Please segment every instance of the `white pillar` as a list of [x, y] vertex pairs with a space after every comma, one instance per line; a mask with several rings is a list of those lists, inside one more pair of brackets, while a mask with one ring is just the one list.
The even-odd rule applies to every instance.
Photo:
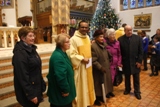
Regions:
[[3, 36], [4, 34], [4, 48], [7, 48], [7, 37], [6, 32], [5, 30]]
[[52, 35], [52, 44], [55, 44], [55, 37], [58, 35]]
[[11, 39], [11, 47], [13, 48], [15, 43], [13, 42], [15, 42], [14, 38], [13, 29], [11, 32], [11, 37], [10, 35]]

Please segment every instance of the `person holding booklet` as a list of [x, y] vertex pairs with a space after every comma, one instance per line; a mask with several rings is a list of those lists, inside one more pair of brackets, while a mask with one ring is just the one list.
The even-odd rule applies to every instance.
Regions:
[[74, 35], [71, 37], [70, 42], [71, 46], [67, 53], [71, 60], [74, 70], [74, 76], [76, 88], [77, 96], [75, 102], [73, 103], [73, 107], [86, 107], [92, 105], [93, 105], [95, 99], [95, 95], [93, 81], [92, 70], [91, 57], [92, 59], [91, 52], [91, 44], [88, 34], [87, 36], [88, 29], [89, 31], [89, 26], [87, 22], [83, 20], [83, 21], [80, 22], [78, 27], [79, 27], [77, 31], [75, 31]]
[[[109, 28], [111, 29], [108, 29], [107, 34], [108, 35], [106, 39], [106, 43], [108, 44], [106, 48], [112, 55], [113, 58], [110, 64], [110, 68], [112, 77], [112, 84], [114, 82], [115, 76], [117, 73], [117, 69], [118, 67], [120, 71], [122, 68], [121, 57], [122, 59], [121, 54], [120, 45], [119, 40], [118, 42], [115, 38], [115, 30], [113, 28]], [[109, 94], [108, 97], [110, 97]]]

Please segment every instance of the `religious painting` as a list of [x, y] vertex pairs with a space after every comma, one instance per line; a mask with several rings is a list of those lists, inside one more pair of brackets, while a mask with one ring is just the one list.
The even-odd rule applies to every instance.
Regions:
[[152, 0], [146, 0], [146, 6], [152, 6]]
[[136, 8], [136, 0], [130, 0], [130, 8]]
[[155, 0], [155, 5], [160, 5], [160, 0]]
[[96, 3], [92, 0], [70, 0], [70, 9], [73, 11], [78, 11], [88, 13], [94, 13], [94, 10], [93, 12], [94, 8], [94, 3]]
[[143, 7], [144, 5], [144, 0], [138, 0], [138, 7]]
[[14, 0], [1, 0], [1, 4], [2, 8], [6, 8], [13, 7], [14, 6], [13, 1]]
[[152, 19], [152, 14], [141, 14], [139, 15], [135, 15], [134, 18], [134, 22], [135, 28], [150, 28]]
[[4, 6], [5, 5], [4, 0], [1, 0], [0, 6]]
[[123, 10], [129, 9], [128, 8], [128, 0], [123, 0]]

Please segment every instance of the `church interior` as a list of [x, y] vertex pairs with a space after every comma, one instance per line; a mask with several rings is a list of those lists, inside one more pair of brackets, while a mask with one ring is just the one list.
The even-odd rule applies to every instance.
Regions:
[[[117, 24], [118, 29], [124, 23], [131, 25], [133, 29], [133, 33], [136, 34], [138, 30], [145, 30], [150, 39], [155, 33], [157, 29], [160, 29], [160, 21], [159, 23], [160, 16], [159, 12], [160, 8], [160, 0], [0, 0], [0, 107], [21, 107], [18, 103], [15, 96], [13, 82], [13, 67], [11, 62], [13, 54], [12, 52], [14, 47], [15, 43], [20, 40], [18, 37], [18, 31], [22, 26], [27, 26], [33, 27], [36, 35], [35, 43], [38, 48], [37, 51], [41, 57], [42, 63], [42, 71], [45, 82], [47, 83], [47, 79], [46, 76], [48, 72], [49, 63], [49, 59], [51, 55], [55, 48], [55, 38], [58, 34], [62, 33], [66, 33], [72, 36], [77, 28], [78, 23], [82, 20], [87, 20], [85, 21], [91, 22], [96, 11], [100, 1], [110, 1], [109, 4], [116, 14], [121, 22]], [[140, 83], [142, 99], [138, 100], [134, 97], [133, 88], [129, 95], [123, 95], [124, 87], [124, 81], [120, 85], [114, 87], [114, 91], [115, 97], [109, 98], [106, 99], [107, 103], [105, 104], [103, 103], [100, 107], [160, 107], [160, 69], [158, 76], [149, 76], [151, 72], [149, 61], [151, 57], [148, 57], [148, 71], [141, 71], [140, 76]], [[139, 17], [147, 17], [151, 18], [149, 20], [150, 22], [147, 26], [139, 25], [137, 23]], [[40, 105], [40, 107], [49, 107], [48, 98], [45, 91], [44, 95], [45, 99]], [[90, 107], [98, 107], [94, 105], [90, 105]], [[90, 26], [90, 28], [94, 28], [94, 26]]]

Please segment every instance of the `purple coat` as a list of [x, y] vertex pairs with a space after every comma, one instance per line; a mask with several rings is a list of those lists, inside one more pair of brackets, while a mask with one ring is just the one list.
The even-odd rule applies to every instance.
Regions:
[[116, 42], [110, 43], [108, 40], [106, 41], [108, 45], [107, 45], [106, 49], [109, 51], [112, 56], [112, 60], [110, 64], [110, 68], [112, 77], [112, 83], [114, 80], [114, 78], [116, 74], [116, 67], [120, 65], [121, 65], [121, 59], [122, 61], [121, 56], [121, 54], [119, 41], [114, 41]]

